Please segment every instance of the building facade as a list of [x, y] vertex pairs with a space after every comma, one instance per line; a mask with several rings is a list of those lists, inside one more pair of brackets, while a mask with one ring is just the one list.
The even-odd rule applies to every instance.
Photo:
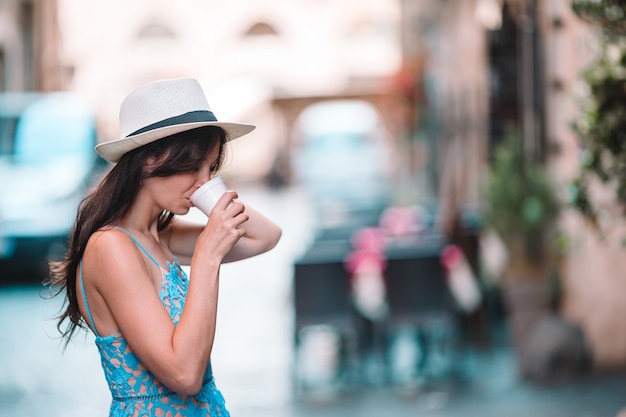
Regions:
[[2, 0], [0, 4], [0, 91], [55, 91], [63, 88], [63, 73], [60, 66], [60, 57], [59, 50], [60, 44], [56, 0]]
[[270, 172], [278, 152], [290, 148], [290, 130], [298, 100], [314, 101], [336, 96], [380, 96], [380, 87], [402, 62], [398, 42], [400, 10], [396, 1], [377, 0], [332, 2], [290, 1], [279, 0], [222, 2], [193, 0], [187, 1], [184, 7], [169, 1], [136, 1], [131, 4], [118, 0], [97, 5], [76, 0], [60, 0], [59, 15], [63, 38], [61, 58], [65, 66], [72, 68], [73, 78], [68, 87], [89, 97], [101, 116], [101, 137], [115, 137], [117, 133], [117, 108], [125, 94], [139, 85], [157, 78], [191, 76], [200, 81], [218, 118], [245, 121], [259, 125], [244, 144], [232, 143], [234, 157], [228, 168], [231, 175], [247, 181]]
[[[560, 196], [567, 208], [569, 183], [580, 169], [580, 142], [572, 126], [580, 111], [580, 101], [586, 90], [581, 74], [596, 54], [597, 30], [581, 20], [572, 12], [572, 0], [508, 0], [434, 1], [403, 1], [403, 48], [406, 61], [424, 63], [415, 74], [424, 92], [422, 109], [423, 123], [413, 132], [420, 147], [430, 150], [428, 160], [437, 162], [420, 168], [425, 191], [433, 190], [441, 203], [443, 220], [466, 208], [480, 207], [481, 192], [491, 152], [504, 135], [507, 126], [512, 126], [521, 134], [527, 155], [546, 164]], [[623, 367], [626, 363], [626, 331], [620, 319], [626, 314], [626, 275], [623, 271], [624, 253], [622, 241], [625, 229], [624, 220], [609, 189], [598, 190], [595, 196], [603, 210], [603, 236], [598, 235], [574, 208], [565, 209], [561, 225], [570, 242], [560, 270], [562, 291], [560, 309], [562, 315], [582, 328], [598, 368]]]

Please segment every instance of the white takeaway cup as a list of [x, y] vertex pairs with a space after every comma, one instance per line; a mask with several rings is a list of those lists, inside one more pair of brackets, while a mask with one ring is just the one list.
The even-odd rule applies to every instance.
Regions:
[[205, 214], [208, 216], [219, 199], [227, 190], [225, 183], [221, 177], [215, 177], [204, 184], [193, 193], [190, 198], [191, 202]]

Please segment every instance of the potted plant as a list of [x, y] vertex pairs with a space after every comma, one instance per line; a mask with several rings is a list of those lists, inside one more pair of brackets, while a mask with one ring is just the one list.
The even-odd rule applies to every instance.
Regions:
[[514, 135], [508, 134], [496, 148], [487, 181], [484, 216], [485, 225], [497, 234], [509, 253], [501, 281], [501, 291], [507, 311], [514, 347], [520, 353], [522, 349], [522, 343], [534, 325], [551, 310], [547, 298], [551, 275], [555, 267], [555, 240], [557, 236], [557, 223], [561, 209], [561, 205], [555, 188], [547, 172], [542, 164], [527, 157], [524, 152], [522, 141]]
[[543, 274], [551, 259], [553, 244], [557, 231], [556, 227], [561, 208], [556, 190], [543, 165], [525, 157], [520, 140], [513, 135], [509, 135], [496, 147], [489, 173], [486, 194], [485, 222], [501, 237], [509, 252], [509, 262], [506, 273], [509, 279], [537, 279]]

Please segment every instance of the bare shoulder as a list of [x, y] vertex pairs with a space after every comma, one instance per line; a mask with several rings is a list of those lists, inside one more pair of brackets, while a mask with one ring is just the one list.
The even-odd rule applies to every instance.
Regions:
[[140, 252], [133, 240], [123, 230], [111, 227], [99, 230], [92, 234], [87, 244], [83, 258], [87, 272], [96, 272], [88, 275], [94, 277], [96, 281], [103, 279], [110, 283], [114, 281], [114, 277], [120, 276], [120, 272], [145, 272], [144, 263]]
[[[93, 233], [89, 239], [85, 251], [85, 257], [96, 260], [102, 256], [111, 255], [120, 255], [127, 254], [131, 248], [135, 246], [135, 245], [131, 238], [123, 230], [116, 228], [111, 227], [101, 229]], [[135, 252], [134, 250], [130, 252]]]
[[144, 307], [146, 303], [157, 304], [158, 296], [148, 297], [150, 293], [156, 294], [152, 282], [141, 253], [131, 238], [123, 230], [112, 228], [106, 228], [95, 232], [89, 239], [83, 258], [83, 269], [84, 285], [90, 297], [90, 307], [95, 324], [100, 334], [112, 334], [119, 329], [123, 332], [128, 323], [132, 323], [133, 317], [142, 317], [140, 309]]

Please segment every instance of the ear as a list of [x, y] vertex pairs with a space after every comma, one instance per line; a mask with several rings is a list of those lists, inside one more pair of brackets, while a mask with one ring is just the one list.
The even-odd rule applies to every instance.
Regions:
[[146, 171], [148, 172], [153, 170], [157, 165], [158, 160], [157, 159], [155, 156], [150, 156], [146, 158], [144, 165], [144, 171]]
[[153, 172], [157, 168], [158, 164], [158, 162], [157, 158], [153, 156], [148, 156], [150, 157], [147, 157], [141, 169], [142, 176], [150, 176], [149, 174]]

